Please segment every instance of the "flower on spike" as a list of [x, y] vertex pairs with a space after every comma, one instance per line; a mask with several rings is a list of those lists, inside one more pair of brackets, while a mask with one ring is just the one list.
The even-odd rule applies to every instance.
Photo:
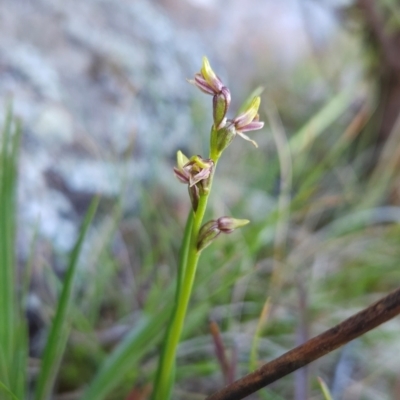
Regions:
[[208, 193], [211, 175], [214, 167], [214, 162], [210, 159], [204, 159], [200, 156], [194, 156], [189, 160], [181, 151], [177, 151], [177, 167], [174, 167], [174, 172], [179, 181], [185, 184], [188, 184], [189, 192], [192, 204], [193, 210], [196, 211], [200, 194]]
[[203, 56], [203, 63], [200, 72], [195, 74], [194, 80], [189, 80], [189, 82], [193, 84], [203, 92], [207, 94], [213, 95], [213, 119], [215, 128], [218, 129], [224, 126], [226, 122], [226, 115], [231, 102], [231, 95], [229, 90], [215, 73], [212, 69], [207, 58]]
[[207, 190], [210, 177], [214, 166], [214, 162], [210, 159], [204, 159], [200, 156], [193, 156], [189, 161], [184, 167], [184, 169], [189, 175], [189, 186], [191, 187], [195, 185], [199, 185], [201, 189], [205, 191]]
[[194, 156], [189, 160], [181, 151], [177, 151], [177, 167], [173, 168], [176, 176], [181, 182], [187, 184], [191, 187], [199, 183], [199, 182], [207, 180], [210, 176], [214, 165], [213, 161], [209, 159], [204, 159], [200, 156]]
[[260, 97], [256, 96], [252, 101], [249, 106], [244, 112], [240, 114], [233, 120], [228, 122], [232, 123], [235, 127], [236, 133], [244, 139], [251, 142], [256, 147], [258, 147], [257, 143], [249, 138], [249, 137], [243, 133], [246, 132], [262, 129], [265, 123], [259, 120], [258, 110], [260, 105]]
[[215, 74], [210, 65], [207, 57], [203, 57], [203, 63], [200, 72], [195, 74], [194, 80], [189, 80], [189, 82], [193, 84], [197, 87], [203, 92], [207, 94], [214, 95], [219, 94], [224, 86], [222, 82], [219, 77]]
[[209, 245], [218, 237], [220, 233], [225, 233], [227, 234], [232, 232], [236, 229], [241, 227], [249, 223], [249, 220], [241, 219], [237, 219], [230, 217], [225, 216], [218, 219], [209, 221], [200, 228], [197, 245], [197, 249], [200, 251]]

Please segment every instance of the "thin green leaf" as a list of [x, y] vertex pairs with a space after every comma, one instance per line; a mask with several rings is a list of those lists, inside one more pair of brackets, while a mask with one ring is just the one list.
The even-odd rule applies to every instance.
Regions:
[[326, 384], [322, 378], [318, 377], [318, 379], [322, 392], [324, 396], [325, 400], [332, 400], [332, 398], [329, 390]]
[[24, 396], [26, 376], [25, 378], [27, 352], [27, 337], [21, 312], [21, 305], [16, 296], [15, 290], [16, 286], [15, 259], [15, 218], [17, 170], [21, 131], [21, 124], [13, 119], [11, 106], [9, 106], [2, 134], [2, 139], [0, 153], [0, 311], [0, 352], [2, 359], [0, 363], [0, 375], [7, 386], [20, 396]]
[[331, 99], [319, 112], [312, 116], [312, 118], [289, 140], [291, 153], [293, 158], [303, 152], [313, 143], [315, 139], [323, 133], [331, 124], [335, 122], [342, 113], [347, 110], [354, 99], [354, 88], [352, 87], [344, 90]]
[[13, 400], [20, 400], [5, 384], [0, 381], [0, 389], [1, 389], [10, 396], [11, 396]]
[[84, 394], [81, 400], [103, 400], [124, 378], [125, 374], [133, 368], [140, 360], [145, 353], [154, 348], [155, 341], [158, 339], [164, 325], [171, 312], [172, 304], [168, 302], [168, 306], [157, 314], [146, 320], [142, 320], [138, 325], [120, 344], [107, 359]]
[[267, 322], [270, 313], [271, 305], [271, 297], [268, 297], [265, 302], [262, 310], [259, 317], [255, 333], [254, 334], [251, 346], [249, 365], [250, 372], [255, 370], [257, 368], [258, 358], [257, 360], [259, 342], [261, 337], [261, 333], [263, 328]]
[[18, 398], [22, 399], [26, 397], [28, 380], [27, 377], [27, 366], [29, 354], [29, 342], [28, 344], [29, 336], [28, 329], [26, 320], [22, 315], [19, 321], [19, 325], [15, 327], [15, 335], [16, 339], [15, 342], [15, 346], [13, 356], [14, 364], [13, 362], [14, 374], [13, 389], [15, 393]]
[[12, 134], [12, 112], [10, 107], [7, 112], [2, 137], [1, 161], [0, 170], [0, 311], [0, 344], [3, 360], [2, 365], [6, 370], [0, 371], [6, 385], [10, 385], [12, 370], [12, 366], [11, 351], [13, 347], [13, 334], [15, 310], [15, 303], [14, 290], [15, 284], [14, 277], [13, 248], [13, 231], [14, 215], [10, 212], [10, 208], [14, 199], [14, 183], [11, 179], [13, 175], [12, 170], [14, 167], [12, 154], [10, 154], [10, 146]]
[[69, 265], [67, 269], [62, 290], [58, 304], [57, 309], [49, 334], [43, 357], [42, 364], [35, 392], [34, 400], [45, 400], [49, 397], [54, 384], [55, 378], [65, 347], [69, 331], [69, 325], [67, 319], [69, 310], [71, 306], [74, 282], [76, 273], [78, 260], [86, 234], [96, 211], [99, 202], [99, 198], [95, 198], [92, 202], [81, 228], [78, 239], [71, 254]]

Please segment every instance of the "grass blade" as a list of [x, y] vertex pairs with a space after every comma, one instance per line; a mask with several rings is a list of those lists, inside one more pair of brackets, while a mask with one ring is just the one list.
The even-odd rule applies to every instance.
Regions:
[[0, 381], [0, 389], [4, 392], [8, 394], [13, 400], [21, 400], [10, 390], [9, 389], [9, 388]]
[[325, 400], [333, 400], [330, 393], [328, 388], [326, 384], [322, 378], [318, 377], [318, 381], [322, 392], [324, 396]]
[[[27, 355], [27, 337], [25, 333], [23, 318], [21, 318], [21, 305], [17, 300], [16, 294], [15, 251], [15, 218], [17, 170], [21, 131], [20, 121], [14, 121], [10, 105], [7, 112], [1, 139], [0, 158], [0, 311], [0, 352], [2, 359], [0, 363], [0, 374], [2, 378], [4, 387], [11, 389], [7, 398], [13, 397], [15, 392], [22, 397], [25, 393], [25, 367]], [[21, 363], [25, 365], [21, 369]]]
[[317, 113], [290, 139], [290, 148], [293, 158], [304, 152], [314, 141], [318, 137], [333, 123], [337, 120], [342, 113], [347, 110], [354, 99], [354, 88], [350, 87], [342, 91], [334, 97]]
[[103, 400], [124, 378], [126, 373], [134, 367], [145, 353], [154, 347], [156, 339], [158, 339], [164, 325], [171, 312], [172, 304], [170, 304], [164, 309], [146, 321], [143, 320], [121, 343], [107, 359], [84, 394], [81, 400]]
[[13, 251], [13, 222], [12, 218], [13, 214], [9, 211], [15, 197], [14, 188], [14, 183], [11, 178], [13, 165], [12, 162], [12, 155], [9, 154], [9, 150], [12, 132], [12, 117], [10, 108], [7, 113], [4, 128], [2, 134], [2, 139], [0, 181], [0, 286], [0, 341], [1, 353], [4, 361], [2, 364], [6, 370], [0, 371], [6, 386], [10, 386], [10, 374], [12, 371], [11, 364], [12, 334], [14, 323], [14, 308], [15, 304], [14, 289], [15, 283], [14, 278]]
[[83, 222], [78, 239], [71, 254], [70, 260], [65, 277], [55, 316], [49, 334], [42, 361], [42, 365], [36, 387], [34, 400], [44, 400], [48, 399], [54, 384], [55, 378], [65, 347], [69, 331], [69, 325], [67, 321], [68, 313], [71, 306], [74, 282], [78, 260], [86, 234], [98, 206], [99, 198], [95, 198], [92, 203]]

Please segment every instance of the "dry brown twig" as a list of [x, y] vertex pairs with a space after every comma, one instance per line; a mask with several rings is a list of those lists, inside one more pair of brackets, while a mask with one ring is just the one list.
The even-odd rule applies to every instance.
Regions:
[[207, 397], [206, 400], [240, 400], [275, 381], [306, 365], [371, 330], [383, 323], [391, 319], [400, 313], [400, 287], [380, 300], [332, 328], [309, 340], [304, 344], [293, 349], [249, 374]]

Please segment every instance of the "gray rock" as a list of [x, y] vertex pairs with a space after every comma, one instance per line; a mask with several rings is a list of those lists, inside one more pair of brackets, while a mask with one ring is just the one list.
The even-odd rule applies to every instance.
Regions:
[[[188, 133], [194, 130], [190, 116], [190, 102], [196, 91], [184, 80], [196, 71], [202, 54], [200, 40], [191, 34], [192, 42], [188, 46], [187, 39], [160, 8], [152, 1], [121, 1], [103, 0], [82, 2], [77, 0], [67, 2], [47, 0], [6, 0], [1, 4], [4, 11], [0, 31], [0, 91], [12, 97], [15, 113], [23, 118], [24, 132], [20, 170], [19, 195], [19, 216], [21, 255], [27, 254], [35, 225], [39, 230], [39, 235], [52, 243], [56, 251], [67, 252], [76, 238], [80, 219], [94, 195], [99, 194], [109, 202], [129, 190], [129, 201], [125, 202], [127, 211], [137, 203], [138, 190], [132, 190], [160, 169], [154, 163], [164, 163], [179, 147], [187, 145], [189, 138]], [[0, 98], [0, 109], [5, 107], [7, 96]]]

